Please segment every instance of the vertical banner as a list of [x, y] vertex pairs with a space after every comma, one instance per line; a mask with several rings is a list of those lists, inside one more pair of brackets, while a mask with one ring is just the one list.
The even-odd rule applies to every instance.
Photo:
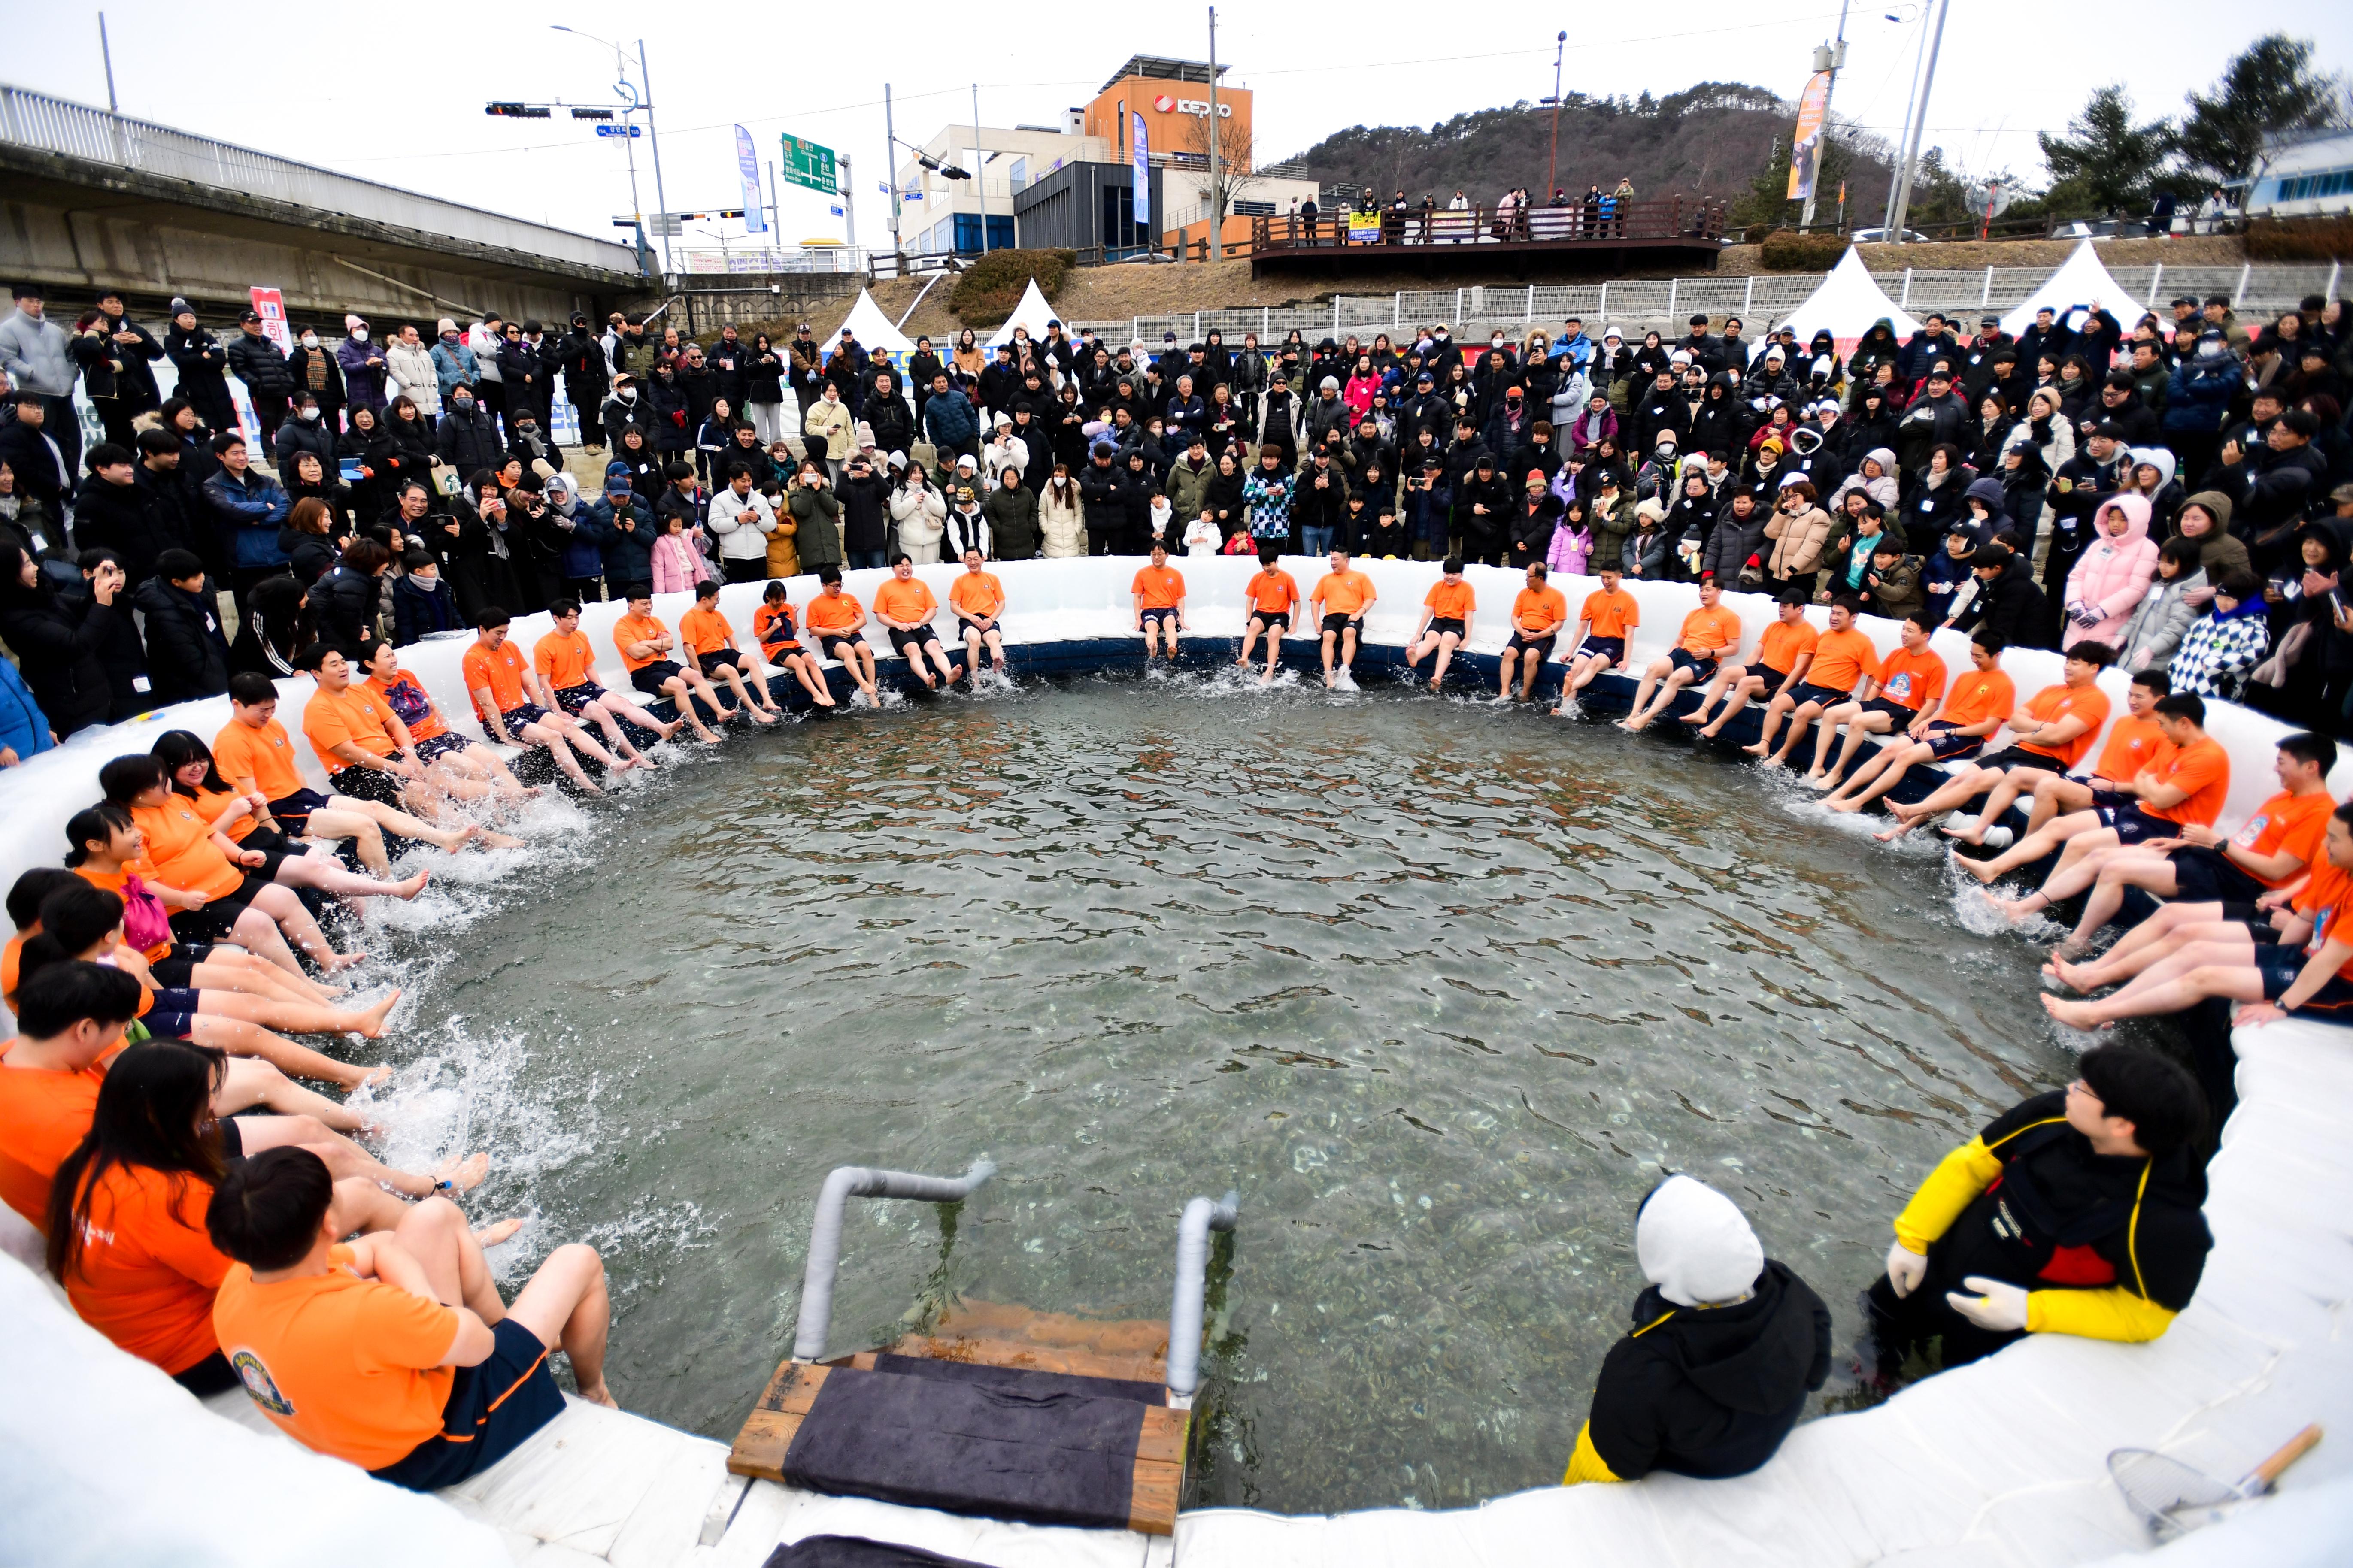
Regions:
[[264, 333], [282, 353], [290, 353], [293, 342], [280, 288], [249, 287], [250, 307], [259, 314]]
[[744, 126], [738, 124], [733, 127], [736, 151], [742, 184], [744, 226], [747, 233], [766, 233], [767, 229], [765, 209], [765, 195], [758, 158], [752, 139]]
[[1815, 72], [1801, 94], [1791, 151], [1791, 166], [1786, 197], [1791, 201], [1812, 199], [1820, 163], [1831, 77], [1829, 71]]
[[1138, 228], [1148, 230], [1152, 224], [1149, 195], [1149, 153], [1146, 122], [1142, 112], [1133, 110], [1133, 185], [1134, 221]]

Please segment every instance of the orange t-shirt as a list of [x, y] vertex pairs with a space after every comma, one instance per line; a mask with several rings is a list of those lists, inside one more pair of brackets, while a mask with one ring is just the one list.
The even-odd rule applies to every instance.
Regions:
[[334, 744], [348, 742], [375, 756], [390, 756], [396, 749], [388, 727], [395, 716], [381, 696], [364, 681], [350, 683], [341, 693], [330, 693], [322, 687], [314, 692], [305, 707], [303, 721], [305, 735], [322, 763], [331, 774], [350, 765], [333, 752]]
[[[2243, 851], [2267, 857], [2286, 851], [2304, 866], [2312, 866], [2320, 858], [2327, 822], [2337, 805], [2326, 789], [2298, 797], [2281, 791], [2266, 800], [2228, 841]], [[2248, 872], [2267, 887], [2276, 888], [2302, 874], [2300, 867], [2275, 879]]]
[[845, 591], [835, 597], [821, 592], [810, 601], [804, 612], [805, 621], [811, 633], [840, 635], [860, 630], [866, 620], [866, 610], [855, 596]]
[[459, 1321], [452, 1310], [380, 1280], [362, 1280], [347, 1270], [353, 1249], [341, 1245], [332, 1248], [326, 1274], [257, 1285], [247, 1265], [232, 1264], [220, 1284], [211, 1314], [218, 1342], [257, 1404], [278, 1427], [312, 1449], [373, 1470], [392, 1465], [439, 1431], [455, 1368], [436, 1365], [456, 1342]]
[[1785, 677], [1789, 673], [1798, 658], [1815, 650], [1820, 633], [1803, 619], [1793, 624], [1776, 618], [1762, 633], [1757, 658], [1769, 669]]
[[175, 889], [203, 893], [208, 899], [223, 898], [238, 890], [244, 875], [212, 841], [212, 826], [185, 797], [174, 795], [162, 807], [131, 807], [131, 814], [143, 838], [142, 861], [135, 868], [144, 873], [153, 868], [147, 879]]
[[1172, 568], [1146, 566], [1135, 573], [1130, 592], [1140, 597], [1142, 609], [1174, 609], [1185, 596], [1185, 585], [1181, 574]]
[[682, 615], [679, 638], [686, 649], [699, 656], [734, 648], [734, 642], [731, 626], [723, 615], [715, 610], [705, 610], [699, 605]]
[[1867, 635], [1851, 628], [1845, 631], [1831, 631], [1820, 634], [1814, 649], [1815, 658], [1806, 679], [1812, 684], [1834, 690], [1853, 692], [1866, 677], [1878, 678], [1880, 664], [1874, 645]]
[[6, 939], [5, 944], [0, 944], [0, 1003], [12, 1008], [21, 973], [21, 956], [23, 945], [28, 939], [28, 932], [19, 931]]
[[1324, 614], [1356, 616], [1377, 598], [1376, 591], [1369, 576], [1353, 568], [1344, 573], [1327, 573], [1319, 582], [1312, 598], [1322, 602]]
[[1947, 679], [1947, 668], [1940, 655], [1926, 650], [1916, 654], [1900, 646], [1887, 656], [1880, 669], [1881, 697], [1916, 712], [1926, 711], [1943, 695]]
[[2015, 710], [2015, 687], [2008, 674], [1999, 669], [1979, 671], [1973, 668], [1955, 679], [1940, 721], [1961, 728], [1989, 719], [2005, 720]]
[[902, 582], [894, 577], [886, 580], [874, 590], [874, 613], [888, 619], [912, 624], [928, 622], [936, 612], [939, 604], [931, 589], [920, 578], [911, 578]]
[[1288, 614], [1299, 603], [1299, 590], [1295, 580], [1285, 571], [1262, 569], [1250, 579], [1245, 588], [1245, 602], [1249, 609], [1265, 616]]
[[1580, 618], [1590, 623], [1589, 635], [1596, 637], [1623, 638], [1629, 629], [1640, 624], [1639, 601], [1622, 588], [1613, 593], [1598, 590], [1588, 595], [1580, 609]]
[[[198, 785], [194, 801], [198, 813], [206, 823], [217, 824], [223, 814], [243, 795], [233, 790], [213, 790]], [[258, 826], [250, 812], [239, 817], [227, 832], [233, 842], [242, 842]]]
[[2192, 742], [2188, 748], [2175, 751], [2168, 745], [2169, 755], [2151, 767], [2158, 782], [2188, 791], [2185, 800], [2172, 806], [2142, 805], [2141, 809], [2150, 816], [2178, 823], [2210, 826], [2219, 817], [2229, 791], [2231, 771], [2228, 754], [2220, 744], [2210, 738]]
[[616, 649], [626, 668], [632, 671], [647, 667], [664, 656], [657, 654], [637, 658], [631, 658], [628, 650], [631, 644], [654, 640], [667, 635], [667, 627], [659, 618], [650, 615], [642, 616], [628, 615], [621, 617], [616, 624], [614, 637]]
[[0, 1198], [45, 1235], [52, 1177], [65, 1158], [78, 1147], [90, 1129], [105, 1068], [95, 1063], [74, 1073], [35, 1068], [12, 1068], [0, 1060]]
[[2115, 721], [2094, 769], [2094, 776], [2118, 784], [2128, 783], [2141, 771], [2158, 766], [2172, 750], [2156, 721], [2126, 714]]
[[469, 647], [461, 661], [462, 679], [479, 714], [486, 718], [476, 692], [488, 689], [496, 711], [501, 714], [521, 708], [525, 700], [522, 677], [527, 667], [519, 649], [510, 638], [493, 650], [478, 642]]
[[[2313, 918], [2314, 927], [2304, 951], [2307, 958], [2316, 954], [2334, 933], [2340, 940], [2352, 940], [2345, 936], [2348, 908], [2353, 908], [2353, 877], [2337, 868], [2324, 854], [2313, 864], [2307, 887], [2293, 900], [2293, 908]], [[2339, 978], [2353, 978], [2353, 959], [2349, 959], [2338, 971]]]
[[1679, 646], [1696, 657], [1708, 658], [1730, 654], [1737, 648], [1741, 636], [1741, 624], [1737, 615], [1719, 605], [1713, 609], [1704, 606], [1694, 609], [1684, 617], [1679, 635]]
[[588, 684], [594, 662], [593, 648], [585, 634], [575, 629], [570, 635], [551, 631], [538, 639], [533, 647], [533, 667], [543, 684], [552, 692]]
[[796, 613], [788, 601], [773, 606], [764, 602], [754, 612], [753, 622], [754, 635], [764, 649], [772, 654], [797, 651], [800, 647], [797, 637], [798, 626]]
[[1006, 601], [1001, 583], [993, 574], [983, 571], [977, 573], [967, 571], [955, 579], [950, 589], [949, 603], [961, 615], [975, 617], [995, 617], [1001, 613]]
[[1555, 635], [1568, 617], [1566, 598], [1560, 591], [1548, 585], [1535, 588], [1524, 588], [1515, 595], [1511, 614], [1513, 626], [1524, 637], [1541, 637]]
[[287, 731], [274, 717], [257, 730], [232, 720], [216, 736], [212, 743], [217, 771], [232, 784], [249, 777], [266, 800], [279, 801], [304, 788]]
[[81, 1250], [65, 1288], [77, 1314], [121, 1349], [173, 1373], [183, 1373], [217, 1349], [211, 1318], [216, 1291], [232, 1261], [213, 1246], [204, 1219], [213, 1188], [199, 1177], [166, 1173], [147, 1166], [111, 1166], [88, 1194]]
[[1434, 619], [1456, 619], [1467, 623], [1475, 610], [1475, 592], [1467, 581], [1450, 582], [1442, 577], [1427, 593], [1424, 602]]
[[2073, 739], [2056, 748], [2048, 745], [2020, 742], [2022, 750], [2060, 759], [2063, 766], [2071, 768], [2093, 749], [2112, 708], [2110, 698], [2094, 684], [2073, 689], [2063, 684], [2044, 688], [2025, 704], [2026, 714], [2042, 723], [2054, 723], [2066, 717], [2079, 717], [2086, 721], [2086, 728]]

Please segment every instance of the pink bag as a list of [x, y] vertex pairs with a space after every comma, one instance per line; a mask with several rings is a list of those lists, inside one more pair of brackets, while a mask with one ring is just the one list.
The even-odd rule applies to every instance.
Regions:
[[124, 904], [123, 930], [126, 945], [143, 953], [158, 946], [170, 944], [174, 939], [164, 906], [136, 874], [126, 875], [121, 892]]

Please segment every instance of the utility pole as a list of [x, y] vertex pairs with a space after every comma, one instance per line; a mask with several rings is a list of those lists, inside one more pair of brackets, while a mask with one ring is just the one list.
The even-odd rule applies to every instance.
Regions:
[[980, 213], [980, 253], [985, 256], [990, 247], [987, 228], [988, 213], [986, 188], [986, 158], [981, 147], [980, 121], [977, 105], [977, 89], [976, 82], [972, 87], [975, 174]]
[[1926, 65], [1909, 142], [1903, 166], [1900, 191], [1894, 215], [1891, 238], [1900, 239], [1906, 219], [1925, 127], [1945, 22], [1949, 13], [1950, 0], [1940, 0], [1936, 20], [1927, 46]]
[[1835, 42], [1826, 49], [1818, 48], [1816, 52], [1816, 69], [1830, 72], [1823, 100], [1821, 124], [1818, 133], [1820, 149], [1814, 184], [1809, 189], [1801, 213], [1799, 233], [1809, 232], [1816, 216], [1817, 194], [1821, 173], [1826, 163], [1830, 132], [1830, 113], [1838, 71], [1842, 68], [1845, 51], [1844, 28], [1848, 8], [1847, 0], [1841, 0], [1841, 8]]
[[1567, 31], [1561, 29], [1556, 36], [1556, 87], [1553, 102], [1546, 200], [1549, 201], [1556, 188], [1557, 127], [1562, 102], [1562, 69]]
[[1896, 149], [1898, 156], [1896, 166], [1890, 168], [1890, 181], [1883, 214], [1883, 238], [1891, 236], [1894, 228], [1895, 206], [1901, 180], [1904, 149], [1915, 114], [1920, 89], [1921, 76], [1926, 55], [1926, 12], [1923, 10], [1923, 36], [1915, 52], [1915, 72], [1906, 103], [1905, 119], [1900, 131]]
[[[659, 133], [655, 121], [653, 103], [644, 43], [641, 38], [638, 43], [640, 58], [640, 79], [645, 93], [644, 104], [652, 150], [658, 203], [665, 218], [669, 212], [663, 183], [659, 148]], [[672, 271], [670, 237], [670, 224], [665, 222], [660, 225], [662, 230], [663, 269], [666, 276]]]
[[901, 238], [901, 192], [896, 173], [896, 153], [898, 150], [892, 116], [892, 86], [885, 83], [886, 151], [885, 170], [889, 184], [890, 198], [889, 214], [894, 261], [902, 253]]
[[1221, 237], [1226, 207], [1226, 185], [1219, 156], [1219, 143], [1215, 6], [1208, 7], [1208, 95], [1209, 115], [1208, 136], [1210, 206], [1208, 258], [1212, 263], [1223, 260]]
[[119, 114], [119, 104], [111, 65], [111, 49], [105, 16], [101, 10], [98, 15], [99, 30], [100, 34], [101, 49], [109, 96], [110, 112]]
[[777, 204], [775, 165], [774, 160], [767, 160], [766, 164], [769, 192], [770, 231], [779, 250], [783, 248], [781, 235], [779, 208]]
[[854, 177], [850, 155], [846, 153], [839, 158], [839, 188], [841, 195], [846, 228], [846, 245], [853, 253], [852, 259], [855, 263], [856, 237], [854, 194]]

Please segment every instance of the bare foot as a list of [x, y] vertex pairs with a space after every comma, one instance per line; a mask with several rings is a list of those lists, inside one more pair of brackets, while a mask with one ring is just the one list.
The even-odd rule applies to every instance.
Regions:
[[670, 740], [681, 729], [685, 727], [684, 721], [673, 721], [664, 724], [656, 724], [655, 731], [661, 740], [666, 741]]
[[621, 1408], [604, 1383], [600, 1382], [592, 1387], [584, 1385], [579, 1391], [579, 1397], [586, 1402], [617, 1410]]
[[354, 967], [366, 960], [365, 952], [356, 951], [349, 953], [336, 954], [331, 953], [328, 959], [323, 963], [322, 967], [327, 973], [334, 973]]
[[396, 988], [378, 1003], [362, 1013], [363, 1023], [347, 1032], [370, 1039], [381, 1037], [385, 1031], [385, 1021], [401, 995], [400, 990]]
[[707, 745], [720, 744], [721, 737], [707, 728], [698, 725], [696, 729], [696, 737], [699, 742]]
[[393, 895], [405, 900], [412, 900], [424, 890], [428, 881], [429, 872], [421, 870], [415, 875], [394, 884]]
[[1777, 770], [1785, 768], [1787, 764], [1784, 757], [1778, 754], [1762, 756], [1761, 764], [1764, 768]]
[[963, 666], [952, 666], [947, 677], [948, 683], [952, 685], [964, 678], [965, 672]]
[[433, 1177], [438, 1182], [448, 1182], [459, 1192], [471, 1191], [486, 1178], [489, 1167], [489, 1157], [486, 1152], [479, 1152], [462, 1158], [452, 1156], [434, 1167]]
[[2055, 956], [2042, 968], [2043, 973], [2079, 993], [2087, 993], [2099, 983], [2087, 981], [2083, 971], [2087, 967], [2068, 963], [2064, 958]]
[[1946, 836], [1958, 841], [1974, 845], [1983, 844], [1984, 826], [1978, 819], [1971, 818], [1965, 821], [1949, 821], [1940, 829]]
[[576, 789], [585, 795], [595, 797], [604, 797], [607, 792], [601, 786], [583, 776], [573, 781]]
[[447, 851], [453, 855], [459, 853], [468, 845], [481, 836], [483, 830], [477, 825], [468, 824], [455, 831], [453, 842], [447, 846]]
[[745, 710], [754, 723], [762, 727], [771, 726], [778, 721], [777, 716], [759, 708], [754, 707]]
[[1861, 805], [1852, 800], [1839, 798], [1830, 798], [1823, 803], [1827, 810], [1839, 814], [1851, 814], [1862, 810]]
[[506, 1217], [475, 1229], [473, 1235], [479, 1245], [486, 1249], [501, 1244], [513, 1237], [522, 1227], [524, 1221], [519, 1217]]
[[1430, 688], [1434, 693], [1440, 691], [1441, 683], [1439, 677], [1433, 676], [1429, 682]]
[[2046, 993], [2038, 997], [2048, 1015], [2056, 1021], [2070, 1027], [2088, 1031], [2102, 1031], [2113, 1026], [2112, 1021], [2101, 1018], [2096, 1004], [2086, 1001], [2068, 1001]]
[[1875, 840], [1883, 843], [1894, 842], [1904, 837], [1908, 831], [1908, 826], [1900, 823], [1873, 835]]
[[394, 1068], [389, 1064], [382, 1064], [367, 1071], [355, 1087], [375, 1087], [390, 1081], [394, 1075]]
[[1803, 777], [1802, 782], [1810, 788], [1819, 791], [1826, 790], [1832, 787], [1833, 782], [1826, 773], [1817, 769], [1809, 771]]
[[[1706, 714], [1704, 709], [1695, 709], [1692, 711], [1676, 716], [1678, 721], [1695, 726], [1703, 726], [1706, 724]], [[1715, 733], [1713, 729], [1703, 730], [1704, 733]]]
[[1956, 852], [1948, 856], [1954, 864], [1984, 885], [1990, 886], [1998, 879], [1999, 873], [1992, 869], [1993, 862], [1960, 856]]
[[659, 765], [649, 756], [640, 753], [630, 759], [632, 767], [645, 771], [659, 771]]
[[715, 711], [715, 717], [719, 722], [729, 721], [736, 716], [736, 709], [722, 709]]
[[829, 709], [839, 706], [828, 691], [821, 689], [812, 700], [817, 706]]
[[2039, 892], [2020, 900], [2010, 900], [1993, 899], [1989, 900], [2013, 925], [2029, 919], [2041, 912], [2047, 906], [2034, 901], [2041, 898]]

